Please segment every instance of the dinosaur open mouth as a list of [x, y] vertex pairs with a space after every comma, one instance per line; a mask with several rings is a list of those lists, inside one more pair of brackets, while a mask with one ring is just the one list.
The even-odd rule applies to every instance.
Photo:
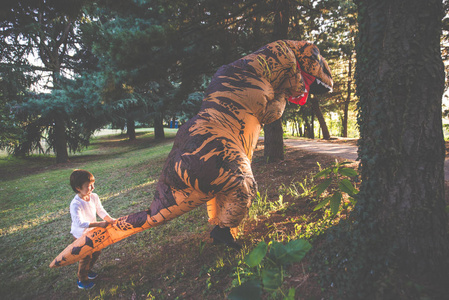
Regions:
[[315, 78], [315, 79], [310, 86], [310, 93], [313, 94], [321, 94], [325, 93], [330, 92], [332, 91], [332, 87], [324, 82], [317, 78]]
[[300, 67], [299, 63], [297, 63], [298, 70], [299, 70], [303, 79], [305, 86], [305, 90], [303, 94], [297, 97], [292, 96], [287, 100], [293, 103], [300, 105], [304, 105], [307, 101], [309, 93], [312, 94], [323, 94], [332, 91], [332, 87], [316, 77], [303, 71]]
[[302, 77], [305, 85], [305, 90], [303, 94], [296, 97], [292, 96], [287, 100], [289, 101], [296, 104], [303, 106], [307, 101], [309, 93], [311, 90], [311, 85], [313, 85], [317, 78], [307, 73], [303, 72], [298, 64], [297, 66], [300, 71]]

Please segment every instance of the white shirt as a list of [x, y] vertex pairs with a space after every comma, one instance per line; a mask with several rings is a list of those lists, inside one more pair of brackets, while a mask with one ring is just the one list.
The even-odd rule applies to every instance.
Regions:
[[85, 231], [89, 228], [89, 224], [97, 221], [96, 214], [103, 219], [109, 215], [103, 207], [99, 198], [97, 194], [93, 193], [90, 196], [90, 201], [85, 201], [77, 195], [75, 196], [70, 205], [70, 212], [72, 221], [71, 225], [71, 229], [70, 233], [77, 238], [81, 237]]

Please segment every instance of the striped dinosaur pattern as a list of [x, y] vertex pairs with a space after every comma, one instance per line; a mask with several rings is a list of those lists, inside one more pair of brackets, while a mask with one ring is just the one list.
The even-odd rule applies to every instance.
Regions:
[[206, 203], [210, 223], [224, 227], [236, 228], [245, 216], [257, 191], [257, 186], [251, 167], [251, 161], [262, 126], [278, 119], [282, 116], [287, 100], [296, 103], [304, 103], [309, 93], [321, 93], [331, 91], [333, 83], [329, 67], [316, 46], [308, 42], [302, 41], [281, 40], [269, 44], [253, 53], [220, 68], [211, 80], [198, 114], [180, 127], [157, 184], [154, 199], [148, 210], [139, 212], [119, 218], [116, 224], [103, 228], [94, 228], [70, 245], [51, 263], [50, 267], [57, 267], [71, 264], [90, 254], [140, 231], [160, 225]]

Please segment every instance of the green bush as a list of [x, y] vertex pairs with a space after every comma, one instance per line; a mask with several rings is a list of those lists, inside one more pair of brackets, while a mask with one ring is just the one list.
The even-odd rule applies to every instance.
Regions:
[[[281, 293], [285, 300], [293, 300], [295, 295], [295, 289], [291, 288], [286, 295], [281, 288], [284, 281], [285, 272], [284, 267], [293, 263], [300, 262], [312, 246], [308, 241], [300, 239], [290, 240], [286, 245], [276, 241], [272, 241], [267, 244], [262, 240], [244, 259], [245, 266], [237, 269], [237, 276], [240, 285], [234, 288], [229, 295], [228, 298], [232, 300], [252, 300], [261, 299], [262, 293], [264, 291], [271, 294]], [[241, 278], [242, 274], [246, 278]], [[241, 283], [243, 279], [246, 281]]]

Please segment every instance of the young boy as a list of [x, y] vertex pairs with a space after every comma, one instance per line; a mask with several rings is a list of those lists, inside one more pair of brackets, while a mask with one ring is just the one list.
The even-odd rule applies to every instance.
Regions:
[[[110, 216], [103, 207], [97, 194], [93, 193], [95, 180], [94, 175], [85, 170], [74, 170], [70, 177], [70, 184], [73, 190], [76, 194], [70, 205], [70, 211], [72, 220], [70, 233], [74, 236], [75, 239], [81, 237], [85, 231], [93, 227], [101, 227], [105, 228], [108, 224], [113, 224], [116, 220], [110, 217]], [[92, 280], [96, 278], [97, 274], [91, 270], [94, 264], [102, 251], [98, 251], [90, 255], [79, 261], [78, 276], [77, 284], [80, 289], [91, 289], [95, 284]], [[96, 214], [105, 221], [97, 222], [96, 218]]]

